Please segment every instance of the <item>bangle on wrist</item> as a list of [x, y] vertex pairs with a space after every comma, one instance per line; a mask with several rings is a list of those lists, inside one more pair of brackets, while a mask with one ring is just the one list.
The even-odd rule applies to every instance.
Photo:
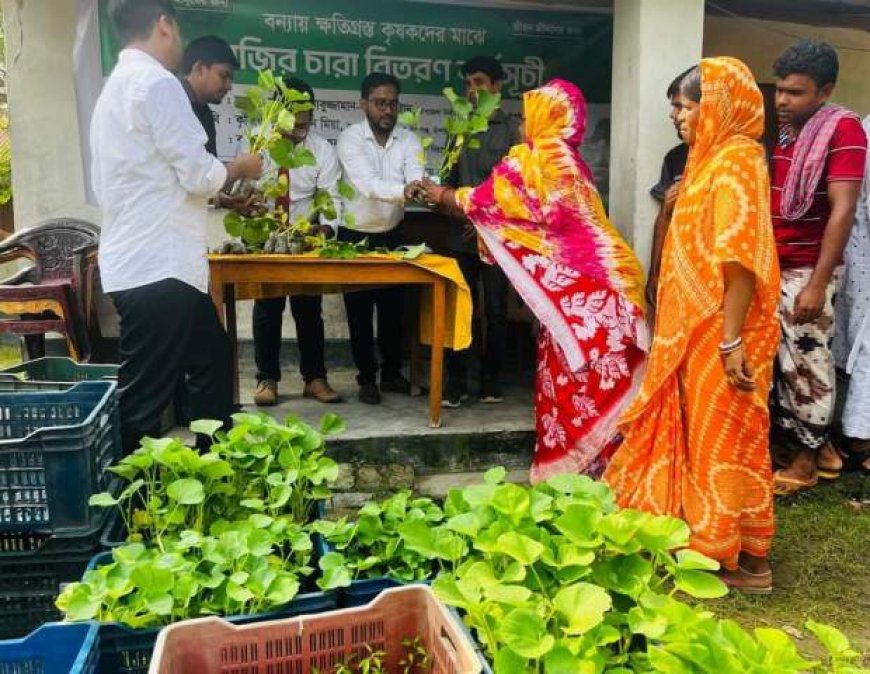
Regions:
[[720, 342], [719, 347], [718, 347], [721, 354], [725, 355], [733, 352], [741, 348], [743, 343], [742, 337], [738, 336], [735, 340], [729, 342], [727, 341]]

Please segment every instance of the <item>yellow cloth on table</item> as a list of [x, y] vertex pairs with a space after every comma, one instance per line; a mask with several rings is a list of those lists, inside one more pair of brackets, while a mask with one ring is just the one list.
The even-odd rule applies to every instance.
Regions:
[[[470, 347], [472, 336], [472, 300], [470, 291], [456, 261], [452, 258], [427, 253], [414, 259], [403, 259], [400, 254], [367, 253], [355, 259], [341, 261], [345, 264], [352, 265], [358, 260], [373, 259], [388, 260], [416, 266], [446, 279], [444, 347], [460, 350]], [[286, 296], [294, 294], [329, 294], [343, 292], [342, 286], [334, 284], [307, 284], [245, 283], [236, 285], [236, 300], [244, 300]], [[433, 294], [431, 285], [425, 285], [421, 294], [420, 327], [420, 340], [426, 344], [432, 344]], [[315, 253], [297, 256], [302, 257], [318, 257]]]

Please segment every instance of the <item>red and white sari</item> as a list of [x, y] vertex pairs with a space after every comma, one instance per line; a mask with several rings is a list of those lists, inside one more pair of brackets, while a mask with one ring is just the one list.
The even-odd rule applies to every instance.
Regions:
[[613, 445], [618, 418], [639, 385], [650, 338], [644, 317], [642, 270], [630, 248], [607, 218], [590, 173], [577, 151], [585, 131], [586, 111], [581, 91], [568, 82], [557, 80], [524, 95], [525, 143], [514, 147], [482, 186], [457, 191], [457, 202], [476, 227], [484, 259], [497, 263], [540, 322], [535, 400], [537, 439], [531, 479], [536, 482], [566, 471], [600, 476]]

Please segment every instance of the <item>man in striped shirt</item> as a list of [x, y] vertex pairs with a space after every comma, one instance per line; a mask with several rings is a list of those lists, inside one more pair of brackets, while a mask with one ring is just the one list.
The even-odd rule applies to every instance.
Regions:
[[856, 114], [828, 102], [838, 77], [838, 53], [827, 43], [804, 41], [786, 50], [773, 65], [776, 77], [776, 110], [781, 132], [771, 162], [771, 209], [782, 276], [780, 302], [782, 339], [777, 358], [777, 375], [771, 402], [775, 441], [796, 454], [789, 465], [775, 474], [777, 494], [790, 494], [815, 485], [819, 477], [836, 478], [842, 469], [842, 460], [829, 442], [828, 433], [834, 412], [835, 374], [831, 345], [833, 333], [833, 300], [842, 271], [843, 253], [851, 228], [863, 175], [868, 140]]

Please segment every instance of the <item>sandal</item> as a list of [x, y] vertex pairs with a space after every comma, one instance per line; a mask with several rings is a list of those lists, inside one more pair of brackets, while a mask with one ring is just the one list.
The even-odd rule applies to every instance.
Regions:
[[845, 453], [829, 442], [819, 450], [819, 456], [827, 448], [836, 456], [840, 459], [841, 464], [839, 468], [827, 467], [817, 464], [817, 473], [818, 477], [827, 480], [835, 480], [839, 478], [844, 470], [847, 457]]
[[818, 485], [818, 475], [809, 480], [801, 480], [783, 475], [783, 470], [776, 470], [773, 475], [774, 481], [774, 494], [778, 496], [792, 496], [804, 491], [811, 489]]
[[739, 565], [737, 571], [732, 571], [725, 569], [719, 572], [719, 578], [729, 589], [748, 594], [768, 595], [772, 593], [773, 589], [772, 578], [772, 572], [768, 571], [760, 574], [750, 572]]

